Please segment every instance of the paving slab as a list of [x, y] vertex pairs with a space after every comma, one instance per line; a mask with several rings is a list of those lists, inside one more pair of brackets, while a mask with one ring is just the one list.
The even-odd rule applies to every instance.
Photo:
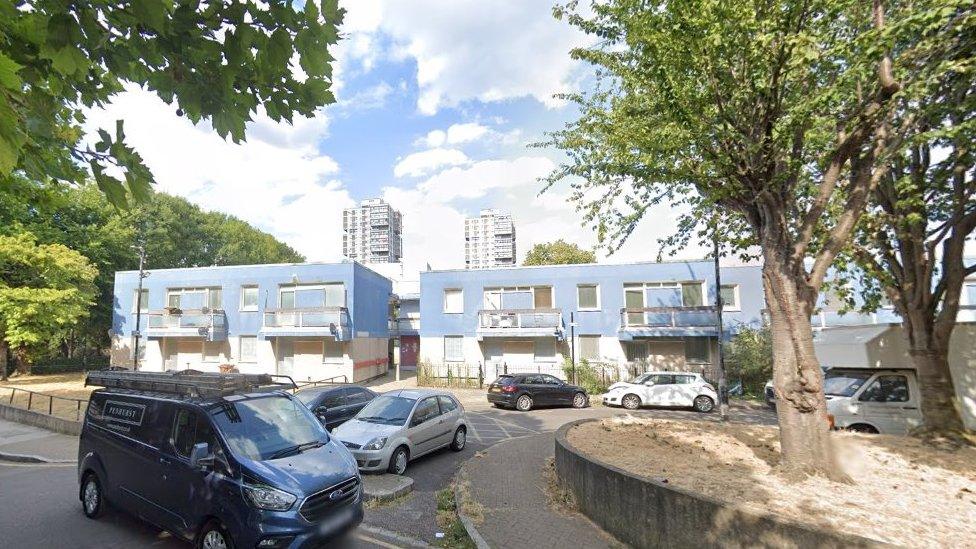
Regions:
[[363, 492], [365, 501], [377, 501], [382, 502], [392, 500], [409, 493], [413, 490], [414, 480], [408, 476], [389, 474], [368, 474], [362, 476], [363, 482]]

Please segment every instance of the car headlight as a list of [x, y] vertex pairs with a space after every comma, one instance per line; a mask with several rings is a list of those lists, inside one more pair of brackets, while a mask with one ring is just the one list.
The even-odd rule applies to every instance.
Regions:
[[378, 450], [382, 449], [385, 445], [387, 441], [387, 437], [378, 437], [371, 440], [366, 444], [363, 447], [364, 450]]
[[259, 509], [275, 511], [284, 511], [289, 509], [297, 499], [295, 495], [268, 486], [260, 485], [254, 485], [244, 484], [243, 487], [244, 492], [252, 504]]

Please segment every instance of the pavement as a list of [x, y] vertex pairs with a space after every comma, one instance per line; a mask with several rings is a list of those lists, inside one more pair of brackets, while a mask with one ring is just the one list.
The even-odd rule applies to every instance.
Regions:
[[78, 441], [77, 437], [62, 434], [31, 426], [4, 420], [0, 420], [0, 460], [32, 463], [75, 463], [77, 459], [78, 447]]

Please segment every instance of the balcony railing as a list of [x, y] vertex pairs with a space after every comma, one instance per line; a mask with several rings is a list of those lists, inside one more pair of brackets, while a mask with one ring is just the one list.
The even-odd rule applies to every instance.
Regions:
[[419, 332], [420, 326], [420, 318], [400, 318], [398, 319], [391, 319], [389, 322], [390, 331], [394, 333], [402, 333]]
[[626, 328], [659, 328], [714, 327], [717, 322], [715, 307], [711, 306], [699, 306], [695, 307], [661, 307], [621, 308], [621, 327]]
[[142, 314], [144, 324], [148, 335], [161, 337], [172, 336], [203, 336], [212, 341], [225, 339], [227, 330], [225, 312], [219, 309], [188, 309], [182, 310], [172, 309], [160, 311], [150, 311]]
[[563, 328], [561, 309], [503, 309], [499, 310], [479, 310], [479, 332], [491, 331], [516, 333], [520, 330], [530, 330], [534, 331], [545, 330], [555, 330]]
[[264, 314], [264, 320], [263, 324], [265, 328], [329, 328], [334, 326], [338, 329], [346, 328], [348, 324], [348, 313], [346, 307], [316, 307], [312, 308], [267, 309]]

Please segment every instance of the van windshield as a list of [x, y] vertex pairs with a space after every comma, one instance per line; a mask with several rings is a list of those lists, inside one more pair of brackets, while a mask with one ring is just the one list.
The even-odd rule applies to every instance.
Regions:
[[294, 454], [327, 443], [330, 438], [308, 409], [296, 400], [280, 395], [270, 395], [236, 401], [224, 401], [212, 408], [210, 412], [216, 426], [235, 455], [253, 460], [262, 461]]
[[834, 372], [828, 371], [825, 376], [824, 387], [825, 394], [831, 396], [850, 397], [854, 395], [857, 391], [873, 374], [869, 372]]

